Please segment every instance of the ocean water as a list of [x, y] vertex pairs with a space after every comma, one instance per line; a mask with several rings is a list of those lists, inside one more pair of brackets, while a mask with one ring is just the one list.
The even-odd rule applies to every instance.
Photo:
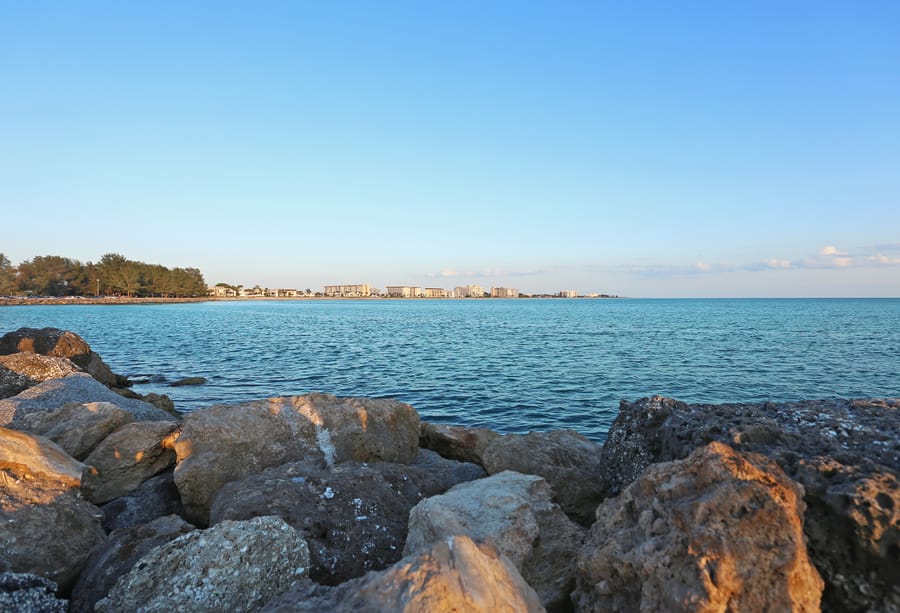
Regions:
[[[488, 427], [505, 432], [571, 428], [602, 441], [618, 410], [618, 401], [660, 394], [691, 402], [779, 401], [823, 398], [900, 396], [900, 299], [594, 300], [491, 300], [271, 301], [216, 302], [167, 305], [124, 305], [21, 306], [0, 308], [0, 334], [22, 327], [59, 327], [80, 333], [118, 374], [152, 376], [152, 382], [134, 386], [138, 392], [168, 393], [184, 412], [216, 404], [317, 391], [343, 395], [396, 398], [412, 404], [426, 420]], [[168, 387], [168, 383], [189, 376], [205, 376], [209, 383], [198, 387]]]

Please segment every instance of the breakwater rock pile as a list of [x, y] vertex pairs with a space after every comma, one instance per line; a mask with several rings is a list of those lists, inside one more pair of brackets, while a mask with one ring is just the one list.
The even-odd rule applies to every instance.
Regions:
[[[699, 611], [900, 611], [900, 400], [861, 400], [693, 406], [660, 396], [624, 403], [603, 446], [572, 431], [505, 435], [489, 430], [422, 422], [413, 407], [393, 400], [309, 395], [214, 406], [179, 417], [121, 392], [123, 380], [97, 367], [99, 357], [73, 332], [19, 329], [0, 339], [0, 610], [31, 611], [623, 611], [646, 610]], [[63, 344], [77, 346], [81, 362], [65, 356]]]

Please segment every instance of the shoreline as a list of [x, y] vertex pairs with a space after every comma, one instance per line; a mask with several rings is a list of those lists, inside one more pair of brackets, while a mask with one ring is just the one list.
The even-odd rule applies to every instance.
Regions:
[[0, 306], [75, 305], [117, 305], [140, 304], [170, 304], [216, 302], [291, 301], [458, 301], [531, 300], [596, 300], [623, 299], [617, 296], [564, 298], [549, 296], [540, 296], [513, 298], [410, 298], [388, 297], [307, 296], [274, 297], [270, 296], [224, 297], [171, 298], [151, 297], [123, 297], [103, 296], [101, 297], [0, 297]]

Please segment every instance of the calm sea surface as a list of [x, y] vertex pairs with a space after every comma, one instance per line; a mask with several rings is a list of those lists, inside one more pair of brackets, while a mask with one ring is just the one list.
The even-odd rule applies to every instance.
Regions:
[[[136, 386], [136, 391], [168, 393], [181, 411], [265, 397], [321, 391], [341, 395], [396, 398], [413, 405], [427, 420], [491, 427], [508, 433], [570, 427], [601, 441], [617, 412], [618, 400], [661, 394], [691, 402], [715, 402], [900, 396], [900, 299], [771, 300], [526, 300], [253, 301], [168, 305], [93, 306], [37, 306], [0, 308], [0, 334], [22, 327], [59, 327], [80, 333], [117, 373], [154, 375], [155, 382]], [[200, 387], [169, 388], [167, 383], [188, 376], [205, 376], [210, 382]]]

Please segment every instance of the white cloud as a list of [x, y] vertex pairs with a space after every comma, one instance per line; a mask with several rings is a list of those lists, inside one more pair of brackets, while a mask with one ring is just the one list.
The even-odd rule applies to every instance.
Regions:
[[847, 256], [848, 254], [839, 250], [834, 246], [826, 246], [821, 249], [820, 254], [827, 257], [838, 257]]

